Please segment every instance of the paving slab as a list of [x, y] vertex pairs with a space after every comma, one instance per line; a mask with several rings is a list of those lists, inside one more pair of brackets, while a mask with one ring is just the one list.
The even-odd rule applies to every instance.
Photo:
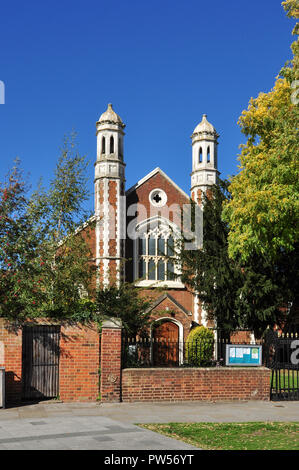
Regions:
[[[60, 416], [49, 416], [40, 420], [36, 420], [37, 411], [39, 407], [37, 406], [31, 418], [19, 416], [19, 418], [6, 420], [1, 416], [4, 410], [0, 411], [1, 426], [0, 431], [0, 449], [13, 450], [55, 450], [59, 449], [70, 450], [148, 450], [152, 449], [175, 450], [181, 451], [186, 450], [198, 450], [198, 448], [164, 436], [129, 423], [122, 423], [100, 415], [76, 416], [77, 406], [72, 414], [65, 414], [62, 420]], [[45, 415], [45, 407], [40, 414]], [[69, 412], [71, 409], [66, 407]]]
[[150, 423], [183, 422], [239, 422], [256, 421], [299, 422], [299, 402], [261, 402], [257, 401], [243, 402], [202, 402], [122, 403], [112, 403], [108, 404], [92, 403], [60, 403], [54, 401], [25, 404], [0, 410], [0, 450], [9, 449], [39, 450], [37, 449], [94, 450], [198, 450], [197, 448], [179, 441], [139, 427], [135, 424]]

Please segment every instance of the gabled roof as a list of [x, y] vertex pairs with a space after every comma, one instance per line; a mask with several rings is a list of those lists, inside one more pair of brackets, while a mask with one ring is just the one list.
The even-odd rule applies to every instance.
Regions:
[[181, 189], [169, 176], [158, 167], [152, 171], [140, 180], [134, 185], [126, 191], [126, 195], [128, 195], [139, 187], [147, 181], [156, 174], [158, 173], [162, 176], [183, 195], [189, 200], [190, 196]]
[[186, 309], [175, 299], [168, 293], [164, 293], [155, 300], [151, 305], [147, 311], [148, 312], [152, 311], [155, 308], [162, 302], [166, 299], [168, 299], [177, 307], [184, 313], [189, 316], [192, 315], [191, 312]]

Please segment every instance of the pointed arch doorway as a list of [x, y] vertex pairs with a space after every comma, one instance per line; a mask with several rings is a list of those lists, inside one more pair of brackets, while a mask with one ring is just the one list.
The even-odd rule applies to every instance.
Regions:
[[167, 319], [163, 319], [154, 323], [152, 331], [153, 343], [153, 352], [152, 350], [153, 358], [153, 363], [155, 366], [166, 367], [175, 367], [179, 365], [179, 326], [171, 320]]

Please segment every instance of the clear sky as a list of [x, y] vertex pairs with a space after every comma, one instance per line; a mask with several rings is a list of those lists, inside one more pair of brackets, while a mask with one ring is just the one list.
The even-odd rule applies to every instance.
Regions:
[[[270, 90], [280, 69], [291, 56], [293, 22], [287, 18], [279, 0], [183, 0], [114, 0], [109, 2], [101, 0], [37, 0], [2, 2], [0, 12], [0, 80], [5, 83], [5, 104], [0, 106], [0, 182], [12, 165], [13, 159], [18, 156], [26, 173], [30, 173], [33, 187], [41, 175], [48, 182], [53, 173], [64, 135], [76, 130], [80, 152], [87, 155], [90, 161], [90, 188], [93, 192], [94, 163], [96, 156], [95, 123], [110, 102], [126, 124], [125, 151], [127, 189], [157, 166], [164, 171], [184, 190], [189, 194], [191, 165], [191, 134], [205, 112], [219, 134], [219, 167], [222, 177], [237, 173], [239, 145], [244, 139], [237, 124], [238, 117], [247, 106], [250, 98]], [[93, 209], [93, 195], [89, 207]]]

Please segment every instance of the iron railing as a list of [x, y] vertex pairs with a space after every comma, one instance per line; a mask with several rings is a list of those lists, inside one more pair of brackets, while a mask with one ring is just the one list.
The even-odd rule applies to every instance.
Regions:
[[272, 369], [271, 380], [271, 387], [270, 394], [272, 400], [299, 400], [299, 337], [298, 333], [284, 333], [280, 334], [277, 332], [269, 331], [266, 337], [266, 346], [265, 350], [266, 354], [266, 360], [265, 365], [271, 369]]
[[137, 367], [202, 367], [225, 366], [226, 344], [239, 344], [262, 345], [262, 365], [271, 369], [270, 396], [272, 400], [299, 400], [299, 333], [277, 333], [270, 329], [263, 339], [255, 342], [250, 341], [235, 341], [230, 338], [224, 338], [219, 335], [214, 340], [182, 341], [168, 341], [164, 338], [156, 338], [144, 337], [130, 338], [124, 337], [122, 341], [122, 368]]
[[137, 367], [206, 367], [223, 366], [225, 363], [225, 352], [227, 344], [261, 344], [261, 342], [252, 342], [248, 343], [233, 341], [227, 338], [210, 340], [206, 339], [189, 341], [184, 340], [178, 341], [169, 341], [164, 338], [151, 338], [147, 337], [139, 338], [128, 338], [124, 337], [122, 343], [122, 368]]

